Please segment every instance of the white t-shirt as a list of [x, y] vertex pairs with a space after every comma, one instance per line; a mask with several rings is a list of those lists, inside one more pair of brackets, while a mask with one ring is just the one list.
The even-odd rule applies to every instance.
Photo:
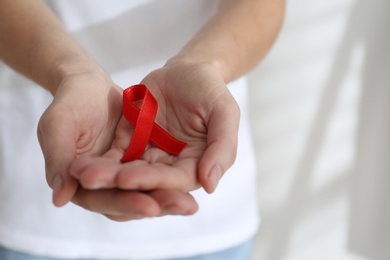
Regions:
[[[214, 194], [209, 195], [200, 189], [193, 193], [201, 208], [194, 216], [171, 216], [118, 223], [92, 212], [87, 211], [71, 203], [61, 208], [55, 208], [51, 202], [51, 191], [45, 182], [44, 161], [36, 136], [37, 123], [42, 113], [50, 103], [52, 98], [45, 90], [14, 72], [1, 62], [0, 64], [0, 245], [23, 252], [45, 256], [70, 258], [75, 257], [118, 259], [156, 259], [195, 255], [225, 249], [245, 241], [256, 233], [259, 221], [256, 198], [255, 161], [248, 118], [246, 80], [242, 78], [230, 84], [229, 88], [240, 106], [241, 110], [238, 155], [235, 163], [224, 176]], [[179, 51], [184, 44], [215, 11], [215, 1], [202, 0], [130, 1], [117, 0], [97, 3], [91, 0], [81, 1], [46, 1], [72, 33], [110, 74], [115, 82], [124, 88], [137, 83], [151, 71], [162, 65], [166, 60]]]

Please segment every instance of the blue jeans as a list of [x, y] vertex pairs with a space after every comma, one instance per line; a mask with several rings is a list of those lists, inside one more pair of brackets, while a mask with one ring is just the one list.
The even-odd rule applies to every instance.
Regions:
[[[213, 253], [191, 257], [185, 258], [165, 259], [168, 260], [252, 260], [252, 255], [253, 239], [251, 239], [237, 246], [221, 251]], [[63, 260], [65, 259], [45, 257], [35, 256], [17, 252], [0, 247], [0, 260]], [[79, 260], [87, 260], [87, 259], [76, 259]], [[88, 260], [92, 260], [93, 259], [88, 259]]]

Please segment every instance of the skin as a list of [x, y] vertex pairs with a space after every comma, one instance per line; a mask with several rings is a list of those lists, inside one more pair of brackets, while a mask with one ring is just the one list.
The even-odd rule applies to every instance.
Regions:
[[184, 47], [161, 68], [150, 73], [142, 81], [149, 89], [158, 102], [159, 108], [156, 121], [172, 135], [189, 144], [178, 157], [172, 156], [150, 144], [139, 160], [123, 163], [119, 161], [129, 144], [133, 128], [121, 115], [121, 91], [102, 68], [93, 59], [65, 30], [58, 20], [40, 1], [20, 0], [1, 0], [0, 5], [0, 56], [8, 65], [33, 80], [53, 94], [53, 101], [42, 116], [38, 128], [38, 137], [45, 159], [47, 182], [53, 190], [53, 203], [59, 207], [70, 201], [89, 210], [100, 213], [113, 220], [122, 221], [169, 214], [192, 215], [197, 209], [196, 201], [188, 192], [201, 187], [211, 194], [226, 170], [233, 164], [236, 156], [239, 118], [239, 108], [226, 86], [228, 82], [246, 73], [264, 57], [275, 39], [282, 22], [284, 11], [284, 0], [220, 0], [218, 11]]

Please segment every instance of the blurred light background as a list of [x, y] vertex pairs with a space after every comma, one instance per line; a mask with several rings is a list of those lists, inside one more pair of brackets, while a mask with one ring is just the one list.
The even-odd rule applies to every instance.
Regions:
[[255, 260], [340, 260], [390, 259], [390, 212], [387, 199], [390, 195], [390, 136], [390, 68], [390, 0], [296, 0], [287, 2], [287, 15], [280, 35], [272, 50], [265, 59], [250, 75], [251, 118], [258, 164], [258, 179], [260, 208], [262, 223], [256, 239]]

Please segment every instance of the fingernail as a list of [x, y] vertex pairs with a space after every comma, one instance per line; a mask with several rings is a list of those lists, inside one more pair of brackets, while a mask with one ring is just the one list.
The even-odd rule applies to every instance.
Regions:
[[85, 188], [90, 189], [97, 189], [110, 188], [110, 183], [106, 180], [98, 180], [93, 183], [91, 183], [87, 185], [81, 185]]
[[58, 175], [54, 177], [52, 183], [52, 188], [54, 192], [61, 190], [63, 185], [63, 181], [61, 176]]
[[177, 204], [173, 203], [172, 204], [165, 206], [164, 212], [166, 213], [164, 214], [173, 215], [182, 215], [183, 210], [177, 205]]
[[147, 217], [149, 217], [144, 214], [138, 213], [134, 213], [132, 216], [132, 220], [138, 220], [143, 219]]
[[221, 177], [222, 173], [220, 166], [217, 164], [212, 169], [209, 175], [209, 178], [208, 178], [211, 185], [211, 191], [209, 192], [213, 192], [216, 188], [218, 184]]

